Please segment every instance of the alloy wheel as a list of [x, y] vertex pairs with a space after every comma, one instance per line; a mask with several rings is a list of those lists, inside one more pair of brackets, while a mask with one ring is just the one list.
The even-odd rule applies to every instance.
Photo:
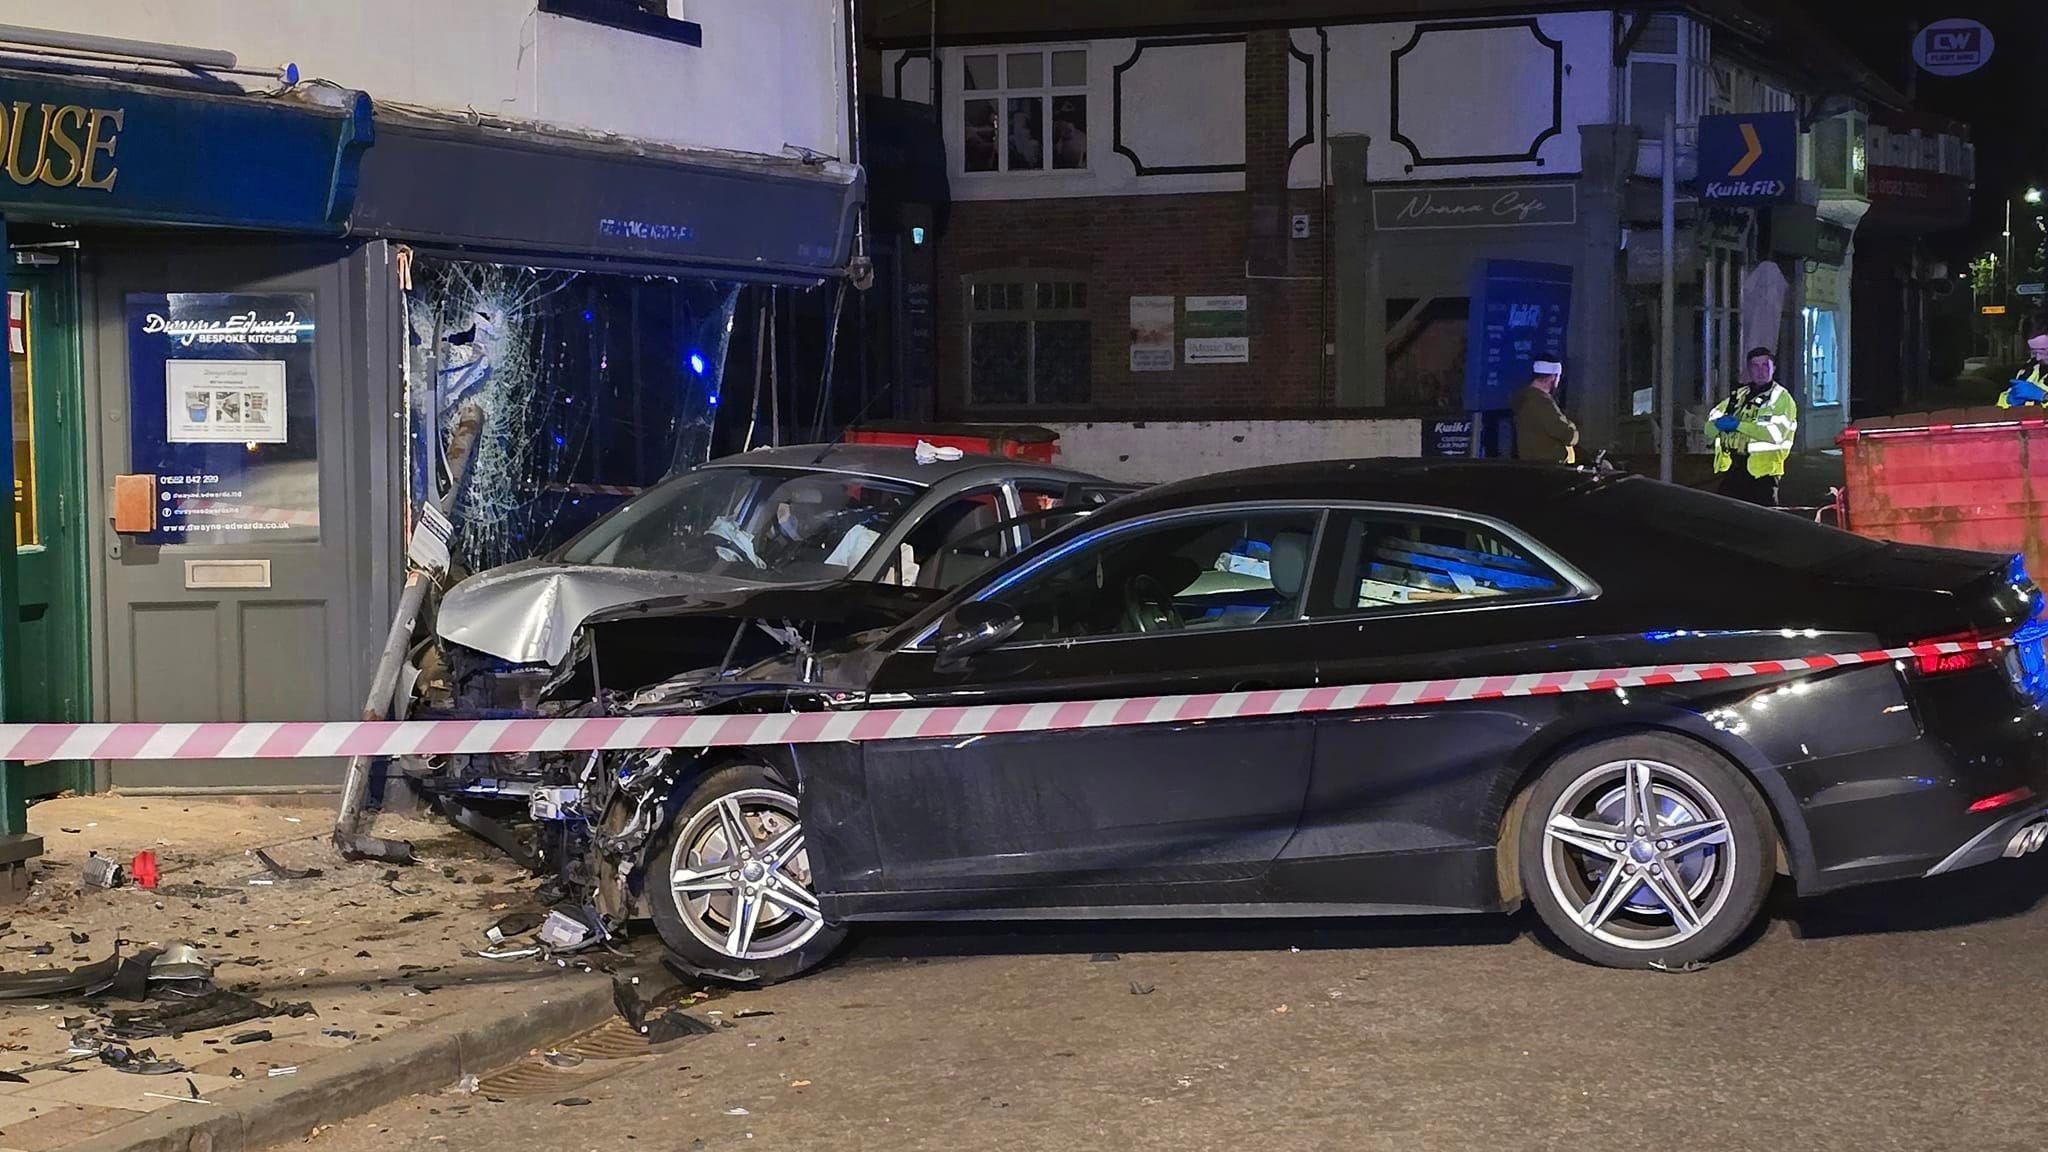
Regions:
[[682, 921], [704, 945], [734, 960], [766, 960], [802, 948], [824, 925], [814, 889], [796, 797], [779, 789], [758, 787], [739, 790], [717, 797], [689, 817], [676, 841], [670, 868], [670, 889]]
[[1544, 821], [1543, 867], [1552, 893], [1580, 930], [1609, 945], [1632, 950], [1661, 950], [1696, 935], [1722, 910], [1734, 885], [1737, 855], [1728, 816], [1707, 786], [1682, 769], [1652, 760], [1631, 759], [1602, 764], [1583, 773], [1562, 792]]

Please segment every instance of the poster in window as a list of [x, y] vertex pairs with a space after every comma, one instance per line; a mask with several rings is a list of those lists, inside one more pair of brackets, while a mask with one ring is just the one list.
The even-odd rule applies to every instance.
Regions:
[[231, 544], [318, 541], [320, 523], [315, 365], [315, 299], [311, 293], [140, 293], [127, 296], [131, 472], [155, 475], [159, 500], [156, 529], [134, 539], [143, 544]]
[[1249, 361], [1248, 314], [1247, 297], [1243, 295], [1191, 296], [1185, 298], [1185, 337], [1183, 345], [1183, 360], [1187, 364], [1245, 363]]
[[1175, 365], [1175, 296], [1132, 296], [1129, 301], [1130, 323], [1129, 367], [1132, 372], [1170, 371]]

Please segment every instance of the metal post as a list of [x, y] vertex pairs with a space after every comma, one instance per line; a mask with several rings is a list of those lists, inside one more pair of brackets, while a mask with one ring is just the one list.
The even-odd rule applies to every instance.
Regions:
[[[419, 612], [434, 578], [417, 566], [409, 568], [399, 603], [373, 676], [361, 719], [372, 722], [386, 720]], [[344, 858], [409, 862], [413, 856], [409, 843], [378, 838], [361, 831], [373, 765], [380, 758], [357, 756], [350, 760], [332, 840]], [[473, 463], [475, 446], [483, 426], [483, 410], [472, 401], [459, 410], [446, 452], [449, 487], [430, 498], [433, 507], [445, 517], [452, 512]]]
[[1675, 428], [1675, 340], [1676, 332], [1675, 299], [1675, 197], [1677, 143], [1675, 116], [1667, 115], [1664, 122], [1664, 147], [1661, 195], [1661, 243], [1662, 306], [1657, 408], [1659, 415], [1659, 478], [1667, 483], [1673, 480]]
[[[16, 567], [17, 545], [11, 496], [14, 477], [11, 366], [9, 356], [0, 353], [0, 476], [8, 485], [7, 509], [0, 525], [0, 722], [14, 720], [13, 700], [21, 685], [17, 637], [20, 615]], [[27, 890], [27, 862], [42, 854], [42, 839], [28, 834], [26, 819], [26, 766], [16, 762], [0, 762], [0, 901], [18, 900]], [[8, 273], [12, 264], [4, 216], [0, 216], [0, 302], [7, 299]]]

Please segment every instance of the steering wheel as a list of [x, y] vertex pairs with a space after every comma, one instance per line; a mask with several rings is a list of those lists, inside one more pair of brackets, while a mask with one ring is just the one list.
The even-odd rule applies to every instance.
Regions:
[[1179, 630], [1184, 626], [1174, 607], [1172, 597], [1158, 579], [1150, 575], [1138, 575], [1129, 580], [1125, 588], [1125, 624], [1137, 633], [1150, 633]]

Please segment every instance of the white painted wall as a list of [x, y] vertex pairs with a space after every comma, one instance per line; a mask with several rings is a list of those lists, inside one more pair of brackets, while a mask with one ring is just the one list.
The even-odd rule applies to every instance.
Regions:
[[[1400, 63], [1399, 129], [1426, 158], [1522, 153], [1552, 120], [1552, 83], [1557, 55], [1525, 27], [1487, 27], [1499, 21], [1430, 21], [1329, 27], [1328, 131], [1369, 135], [1368, 174], [1372, 182], [1437, 181], [1506, 176], [1571, 176], [1581, 171], [1579, 126], [1611, 122], [1613, 85], [1611, 16], [1607, 11], [1592, 11], [1536, 16], [1536, 31], [1561, 45], [1563, 97], [1559, 131], [1538, 146], [1535, 160], [1423, 165], [1394, 136], [1394, 56], [1413, 41]], [[1313, 187], [1318, 183], [1319, 148], [1299, 151], [1289, 172], [1291, 185]], [[1319, 46], [1314, 29], [1296, 29], [1292, 35], [1297, 48], [1314, 54]]]
[[[1135, 38], [940, 50], [943, 108], [942, 120], [955, 200], [994, 200], [1237, 191], [1244, 189], [1244, 47], [1241, 42], [1150, 45], [1140, 52]], [[962, 55], [1033, 49], [1085, 48], [1088, 52], [1088, 166], [1085, 170], [971, 173], [964, 169]], [[931, 89], [931, 71], [926, 56], [895, 50], [883, 53], [884, 94], [928, 103]], [[1149, 168], [1237, 166], [1236, 172], [1139, 174], [1131, 159], [1116, 150], [1115, 112], [1118, 68], [1122, 67], [1123, 145]]]
[[789, 143], [841, 158], [847, 155], [843, 0], [670, 0], [671, 14], [703, 25], [701, 49], [537, 11], [532, 0], [9, 0], [4, 21], [33, 27], [228, 49], [248, 68], [297, 63], [303, 75], [366, 91], [377, 100], [527, 119], [676, 145], [776, 156]]
[[1421, 452], [1421, 421], [1415, 419], [1166, 421], [1044, 423], [1060, 435], [1056, 462], [1113, 479], [1140, 482], [1165, 482], [1235, 469], [1290, 462], [1383, 457], [1418, 457]]

